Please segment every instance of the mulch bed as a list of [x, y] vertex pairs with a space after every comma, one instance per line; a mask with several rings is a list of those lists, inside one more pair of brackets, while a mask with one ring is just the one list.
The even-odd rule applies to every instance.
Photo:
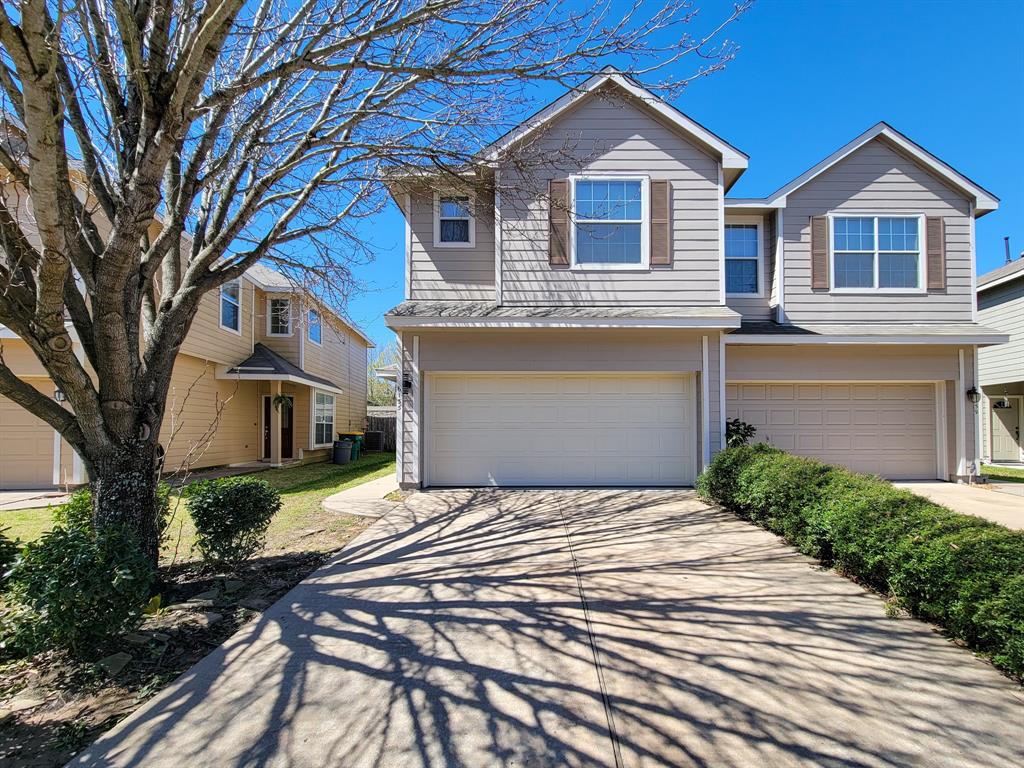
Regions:
[[47, 768], [60, 766], [209, 653], [324, 562], [331, 552], [293, 552], [249, 561], [242, 570], [229, 574], [204, 573], [195, 562], [160, 569], [161, 608], [145, 618], [138, 630], [99, 650], [94, 661], [76, 660], [56, 651], [29, 658], [0, 662], [0, 764], [7, 768]]

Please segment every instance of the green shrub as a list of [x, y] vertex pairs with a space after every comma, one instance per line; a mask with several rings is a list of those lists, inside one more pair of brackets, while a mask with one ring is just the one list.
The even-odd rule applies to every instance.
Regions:
[[95, 653], [102, 642], [136, 626], [147, 597], [153, 574], [145, 557], [130, 533], [114, 529], [99, 536], [78, 529], [57, 527], [25, 546], [10, 572], [0, 624], [4, 646], [29, 653], [55, 648], [67, 649], [78, 656]]
[[273, 517], [281, 507], [280, 494], [265, 481], [252, 477], [235, 477], [215, 480], [200, 481], [189, 486], [186, 491], [188, 509], [197, 530], [196, 546], [204, 560], [215, 565], [236, 565], [261, 550], [265, 542], [266, 531]]
[[[87, 485], [75, 491], [64, 503], [54, 508], [53, 514], [55, 525], [70, 530], [77, 530], [91, 534], [93, 530], [91, 490]], [[170, 486], [166, 483], [160, 482], [157, 487], [158, 519], [158, 531], [162, 541], [170, 521], [172, 494]]]
[[1024, 679], [1024, 532], [1013, 531], [977, 517], [959, 514], [882, 480], [795, 456], [762, 445], [727, 449], [718, 454], [697, 482], [700, 494], [785, 537], [805, 553], [813, 555], [887, 595], [891, 595], [915, 615], [943, 626], [948, 633], [990, 656], [997, 666]]
[[10, 538], [6, 535], [8, 528], [4, 527], [0, 529], [0, 584], [4, 581], [7, 573], [15, 561], [19, 550], [19, 545], [17, 541]]
[[730, 448], [740, 447], [749, 444], [750, 440], [754, 437], [757, 431], [756, 427], [738, 418], [727, 419], [726, 426], [726, 446]]

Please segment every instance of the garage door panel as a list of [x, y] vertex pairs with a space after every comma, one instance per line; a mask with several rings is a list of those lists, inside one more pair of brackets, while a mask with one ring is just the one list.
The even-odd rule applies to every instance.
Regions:
[[[50, 487], [53, 481], [54, 429], [11, 400], [0, 397], [0, 483], [0, 488], [9, 489]], [[47, 391], [39, 385], [35, 385], [42, 391]]]
[[[739, 418], [759, 428], [755, 439], [765, 440], [782, 449], [848, 467], [854, 470], [896, 479], [934, 478], [937, 470], [934, 386], [927, 384], [796, 383], [790, 387], [752, 383], [727, 386], [727, 414], [732, 418]], [[796, 403], [790, 399], [791, 391], [796, 397]]]
[[427, 483], [435, 485], [692, 485], [696, 437], [693, 430], [694, 390], [692, 377], [671, 375], [574, 374], [429, 374], [425, 406], [428, 416], [424, 439]]

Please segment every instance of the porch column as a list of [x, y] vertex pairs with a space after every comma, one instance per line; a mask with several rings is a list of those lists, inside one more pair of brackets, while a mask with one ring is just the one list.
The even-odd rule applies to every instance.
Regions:
[[270, 433], [270, 445], [271, 449], [270, 458], [270, 462], [272, 466], [281, 466], [282, 462], [281, 453], [281, 413], [279, 405], [275, 404], [274, 400], [282, 393], [282, 385], [281, 381], [272, 381], [271, 386]]

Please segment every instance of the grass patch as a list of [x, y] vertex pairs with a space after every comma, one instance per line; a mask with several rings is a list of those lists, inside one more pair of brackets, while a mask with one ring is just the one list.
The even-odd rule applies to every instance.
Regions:
[[9, 538], [18, 539], [24, 542], [36, 540], [52, 528], [53, 522], [52, 507], [8, 510], [0, 511], [0, 527], [9, 528], [5, 533]]
[[1003, 482], [1009, 482], [1024, 483], [1024, 468], [1007, 467], [986, 465], [982, 467], [982, 474], [992, 480]]

